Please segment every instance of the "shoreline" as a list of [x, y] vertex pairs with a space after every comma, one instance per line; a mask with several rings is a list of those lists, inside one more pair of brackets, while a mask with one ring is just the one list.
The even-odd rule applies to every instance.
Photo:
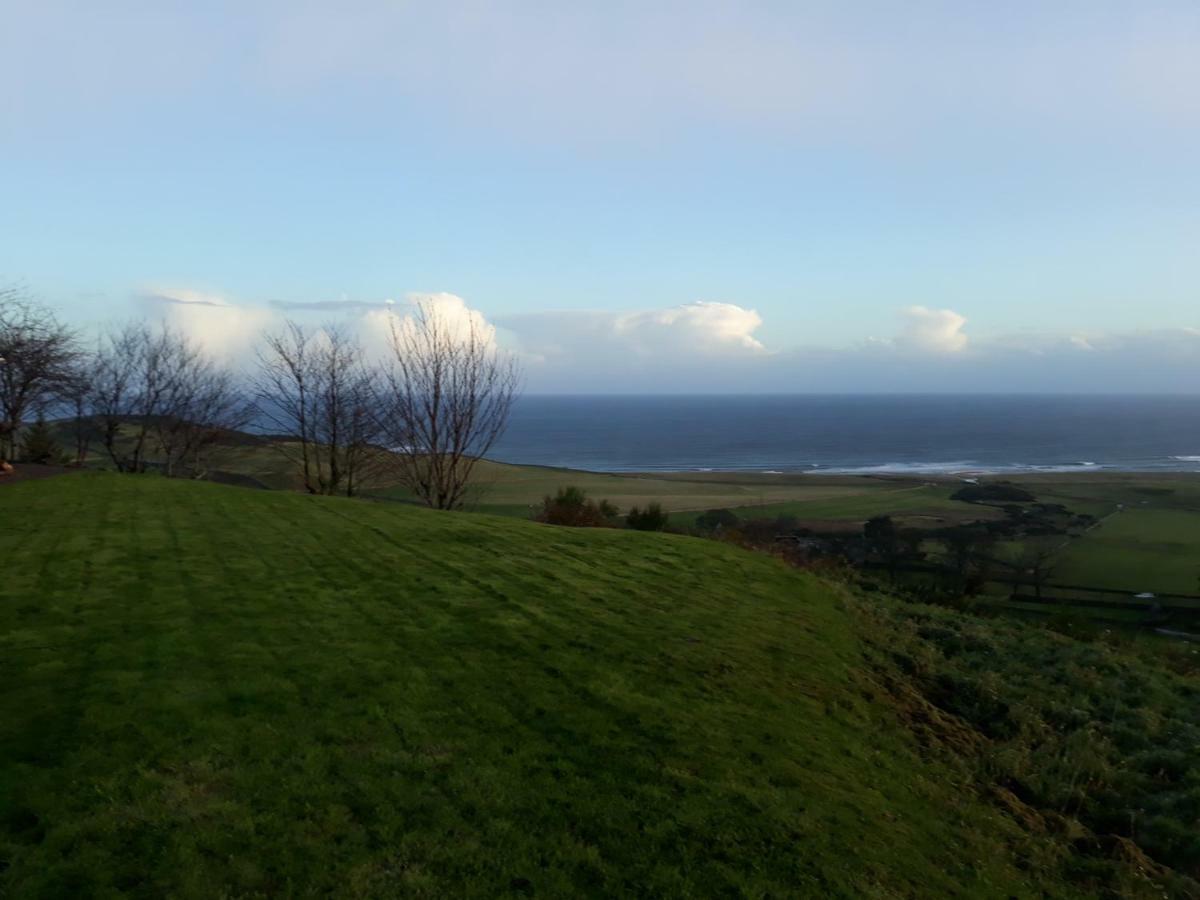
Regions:
[[490, 458], [491, 462], [513, 467], [585, 472], [597, 475], [652, 478], [697, 478], [703, 480], [716, 477], [795, 478], [880, 478], [914, 480], [928, 480], [933, 479], [963, 481], [974, 479], [1023, 478], [1041, 476], [1087, 476], [1094, 475], [1155, 477], [1200, 476], [1200, 460], [1187, 467], [1165, 466], [1139, 467], [1089, 462], [1085, 463], [1039, 464], [1003, 466], [942, 464], [938, 463], [891, 463], [857, 466], [825, 466], [814, 464], [803, 466], [722, 466], [703, 467], [689, 466], [644, 468], [632, 467], [604, 468], [565, 464], [552, 465]]

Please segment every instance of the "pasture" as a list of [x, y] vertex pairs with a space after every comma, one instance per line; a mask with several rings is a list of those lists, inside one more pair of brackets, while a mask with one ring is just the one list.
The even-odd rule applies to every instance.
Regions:
[[1125, 590], [1136, 593], [1145, 591], [1171, 593], [1200, 594], [1200, 511], [1134, 507], [1109, 516], [1098, 526], [1067, 545], [1057, 556], [1054, 577], [1056, 581]]
[[859, 896], [1070, 894], [1043, 867], [1048, 849], [976, 794], [965, 771], [927, 755], [868, 676], [852, 617], [835, 588], [764, 557], [693, 538], [608, 530], [559, 529], [527, 522], [141, 476], [86, 472], [0, 487], [0, 516], [8, 536], [0, 608], [0, 894], [16, 897], [117, 895], [580, 896], [713, 894]]

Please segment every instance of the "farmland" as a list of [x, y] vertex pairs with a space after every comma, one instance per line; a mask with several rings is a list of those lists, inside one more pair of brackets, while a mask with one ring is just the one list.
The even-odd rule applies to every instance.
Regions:
[[1146, 591], [1194, 594], [1200, 593], [1200, 511], [1134, 508], [1109, 517], [1100, 525], [1079, 539], [1070, 543], [1059, 555], [1055, 578], [1062, 581], [1127, 590], [1132, 593]]

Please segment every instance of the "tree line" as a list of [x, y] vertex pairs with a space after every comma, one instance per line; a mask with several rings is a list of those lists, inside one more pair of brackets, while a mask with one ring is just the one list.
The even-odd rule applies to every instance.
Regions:
[[0, 288], [0, 461], [19, 458], [32, 442], [44, 445], [51, 417], [73, 443], [72, 461], [81, 466], [97, 451], [120, 473], [138, 473], [153, 469], [169, 476], [205, 477], [217, 448], [230, 445], [248, 428], [259, 434], [286, 461], [305, 491], [315, 494], [353, 496], [381, 477], [405, 486], [420, 503], [449, 510], [463, 506], [476, 464], [503, 433], [521, 382], [516, 358], [496, 348], [476, 320], [452, 321], [430, 302], [417, 303], [411, 315], [392, 317], [384, 358], [372, 358], [355, 332], [338, 323], [312, 328], [290, 320], [261, 337], [250, 365], [238, 370], [207, 355], [193, 339], [164, 323], [133, 322], [109, 329], [92, 345], [76, 330], [18, 288]]

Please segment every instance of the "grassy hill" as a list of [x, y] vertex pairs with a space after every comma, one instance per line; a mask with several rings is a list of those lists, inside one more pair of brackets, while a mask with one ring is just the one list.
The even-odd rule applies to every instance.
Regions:
[[5, 537], [0, 619], [0, 896], [162, 895], [521, 896], [707, 895], [786, 896], [1065, 896], [1074, 892], [1053, 873], [1062, 848], [981, 798], [965, 771], [926, 751], [868, 665], [852, 611], [833, 587], [762, 557], [692, 538], [605, 530], [564, 530], [521, 521], [161, 479], [87, 472], [0, 488]]

